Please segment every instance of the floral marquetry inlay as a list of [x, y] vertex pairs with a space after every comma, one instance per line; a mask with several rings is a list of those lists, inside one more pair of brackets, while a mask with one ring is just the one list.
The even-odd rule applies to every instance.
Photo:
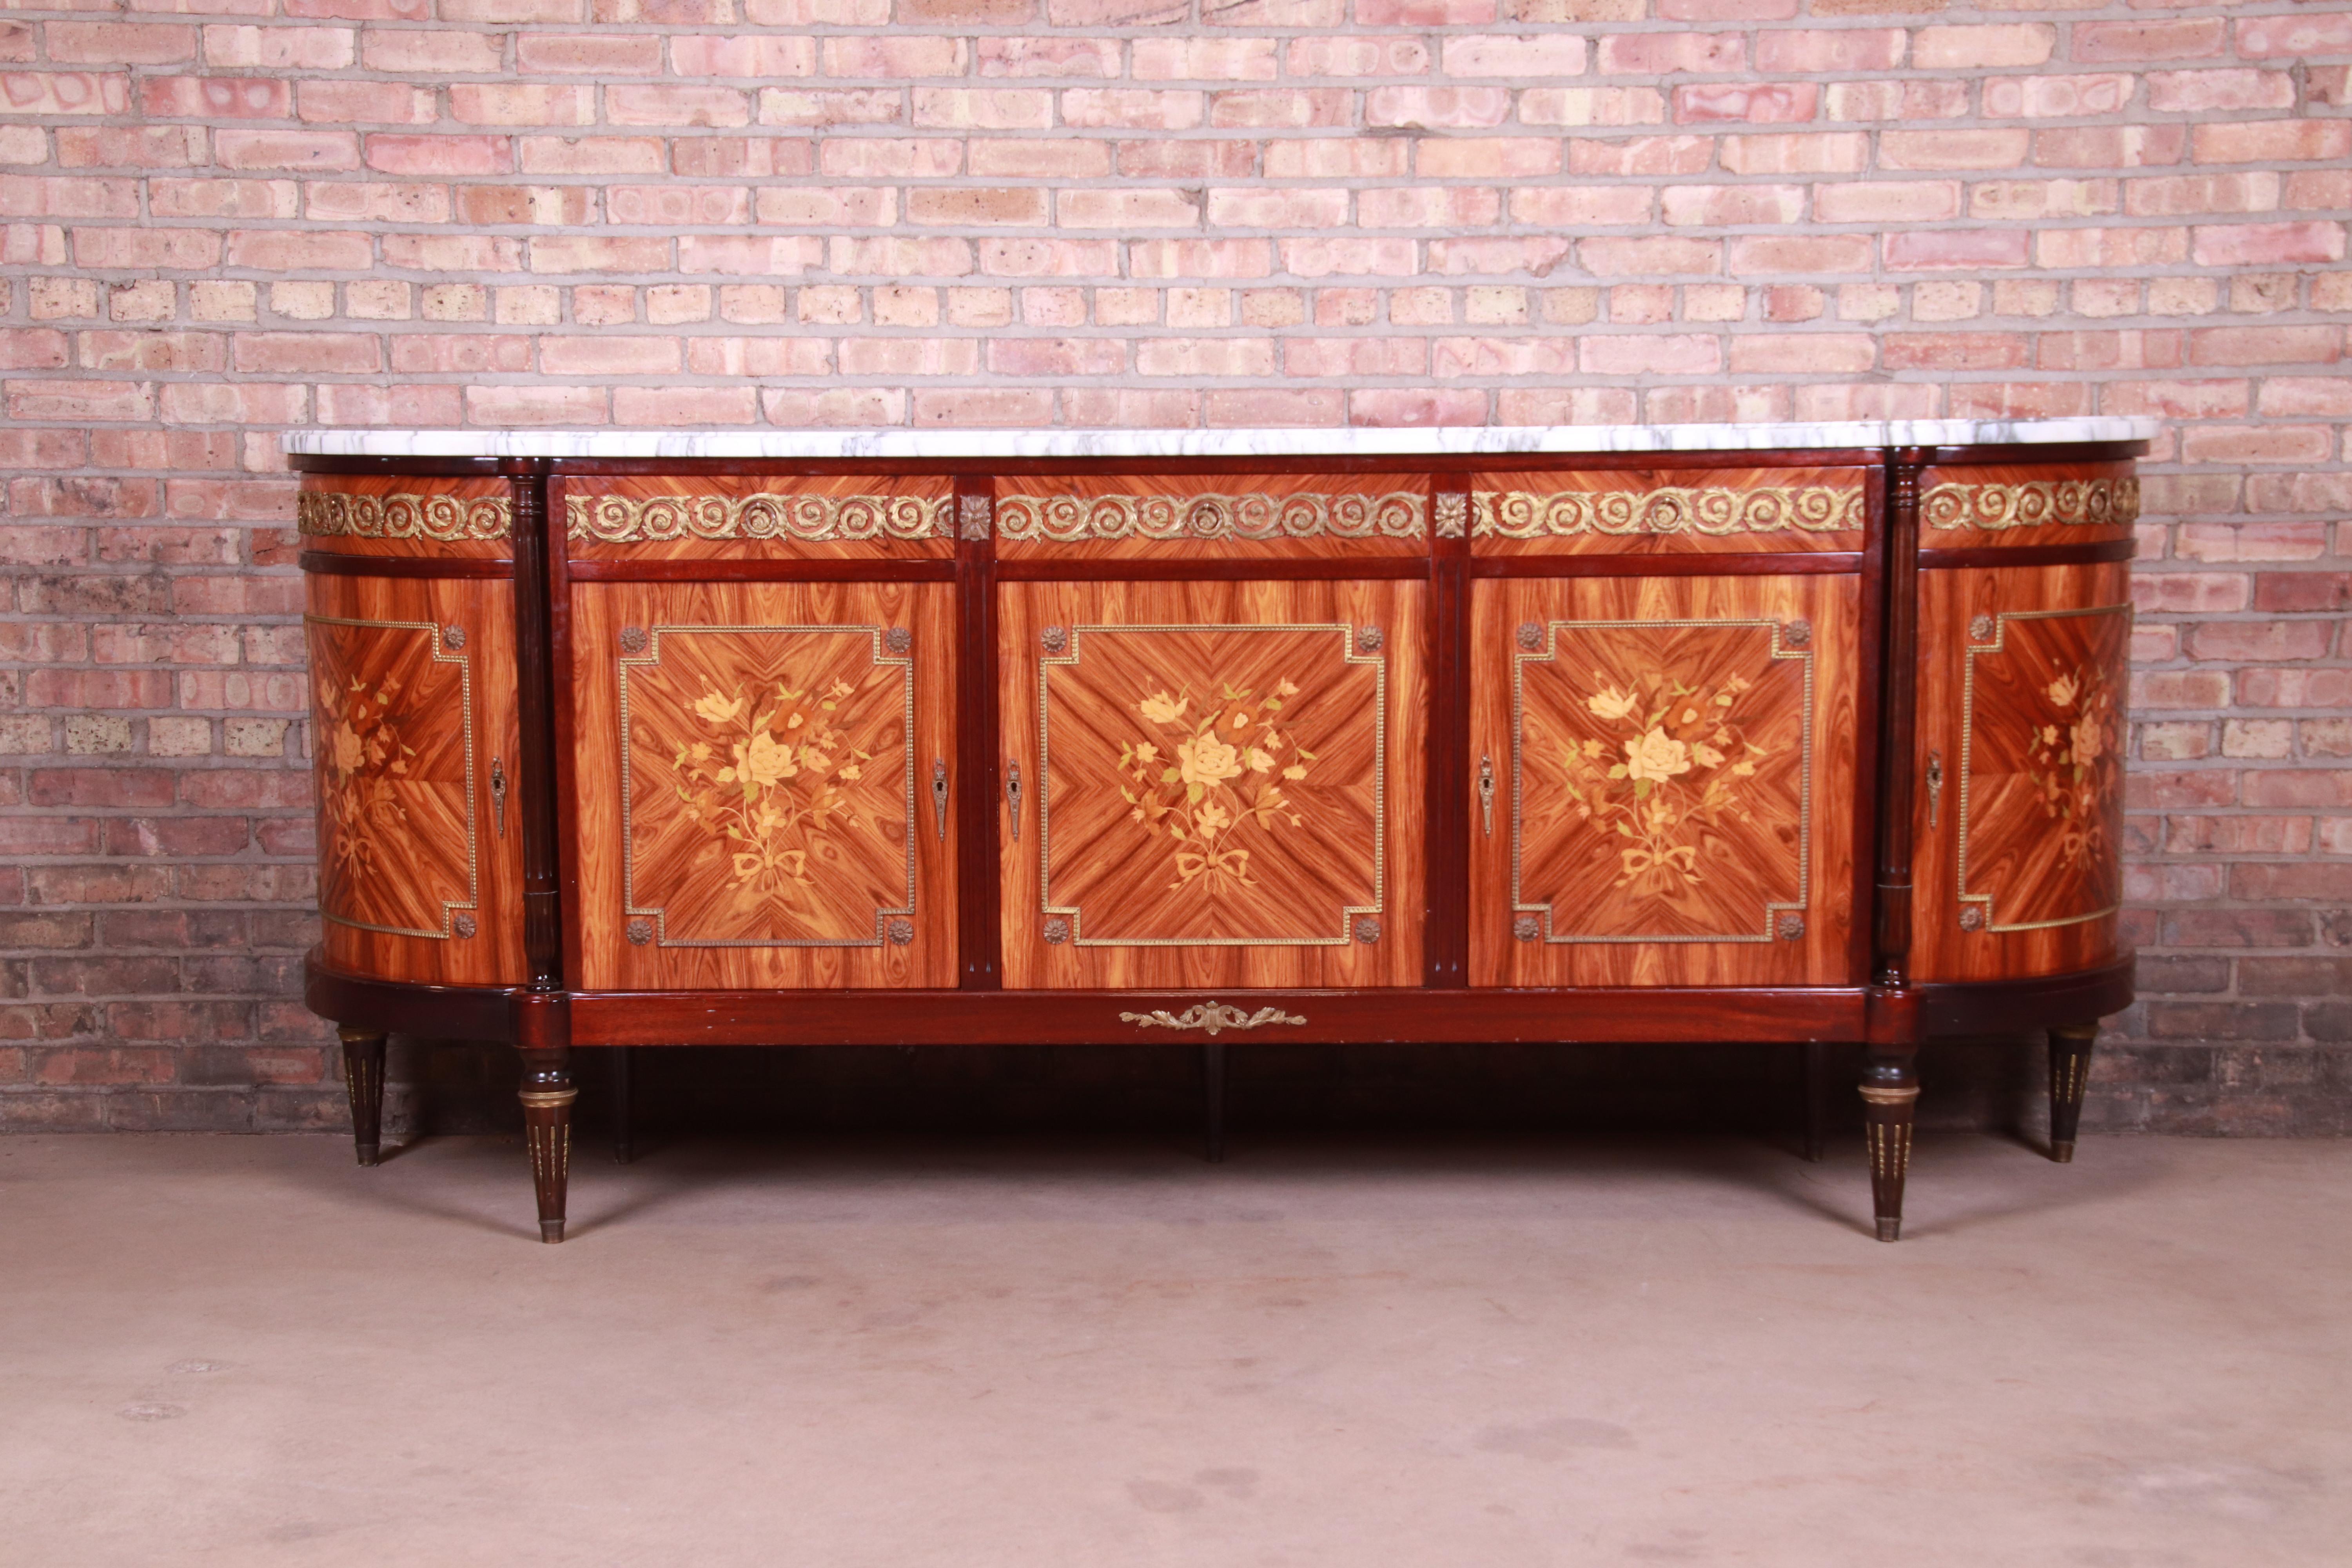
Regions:
[[1066, 922], [1077, 946], [1343, 945], [1360, 938], [1359, 919], [1381, 912], [1384, 875], [1385, 664], [1379, 654], [1358, 651], [1355, 627], [1292, 626], [1069, 626], [1066, 652], [1041, 659], [1039, 758], [1046, 785], [1039, 808], [1044, 914]]
[[664, 542], [683, 540], [788, 540], [807, 542], [850, 542], [951, 538], [952, 500], [909, 496], [759, 493], [747, 495], [572, 496], [566, 501], [568, 536], [572, 540], [616, 543]]
[[502, 541], [511, 537], [512, 504], [509, 497], [466, 497], [416, 493], [375, 494], [310, 490], [297, 495], [298, 532], [310, 537], [353, 537], [374, 540], [420, 540], [442, 542]]
[[311, 616], [304, 621], [310, 656], [320, 835], [320, 909], [327, 921], [386, 934], [447, 940], [472, 923], [465, 912], [478, 909], [478, 866], [474, 821], [473, 701], [468, 660], [448, 648], [440, 627], [428, 624]]
[[1518, 490], [1481, 491], [1473, 496], [1473, 534], [1522, 540], [1547, 537], [1694, 533], [1709, 536], [1775, 533], [1789, 531], [1821, 533], [1861, 531], [1864, 525], [1864, 500], [1858, 487], [1803, 486], [1773, 488], [1667, 487], [1641, 490], [1533, 492]]
[[1383, 493], [1200, 493], [1181, 495], [1003, 496], [995, 504], [998, 537], [1012, 542], [1237, 540], [1250, 542], [1286, 539], [1419, 539], [1423, 537], [1425, 498], [1417, 491]]
[[1513, 904], [1523, 922], [1541, 921], [1540, 937], [1553, 942], [1768, 942], [1783, 933], [1780, 918], [1804, 909], [1810, 872], [1811, 659], [1772, 621], [1550, 622], [1538, 651], [1514, 653]]
[[1958, 894], [1964, 910], [1981, 916], [1967, 928], [1995, 932], [2039, 930], [2101, 918], [2120, 907], [2124, 712], [2121, 700], [2130, 626], [2128, 605], [2088, 610], [2003, 614], [1990, 645], [1969, 647], [1962, 691], [1963, 752], [1959, 795]]
[[664, 947], [872, 946], [911, 940], [915, 872], [912, 669], [878, 626], [654, 626], [644, 657], [620, 659], [626, 914], [651, 919], [651, 938]]

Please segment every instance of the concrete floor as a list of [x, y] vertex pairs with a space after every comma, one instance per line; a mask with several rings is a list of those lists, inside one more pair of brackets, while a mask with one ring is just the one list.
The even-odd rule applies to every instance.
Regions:
[[1252, 1143], [1212, 1169], [1171, 1142], [675, 1144], [624, 1171], [581, 1149], [568, 1244], [536, 1242], [520, 1148], [491, 1139], [433, 1142], [364, 1172], [333, 1138], [110, 1137], [0, 1139], [0, 1561], [27, 1568], [200, 1564], [535, 1565], [1480, 1568], [1612, 1563], [2117, 1568], [2346, 1564], [2352, 1533], [2352, 1144], [2088, 1140], [2071, 1168], [1990, 1137], [1924, 1140], [1903, 1244], [1874, 1242], [1858, 1147], [1811, 1168], [1761, 1144], [1374, 1140]]

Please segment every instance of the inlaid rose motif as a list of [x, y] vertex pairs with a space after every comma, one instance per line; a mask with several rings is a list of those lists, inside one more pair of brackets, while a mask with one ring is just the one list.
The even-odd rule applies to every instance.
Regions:
[[2105, 851], [2106, 836], [2103, 803], [2116, 783], [2114, 755], [2118, 720], [2112, 690], [2105, 671], [2096, 664], [2085, 664], [2052, 680], [2042, 691], [2053, 710], [2039, 728], [2035, 748], [2028, 760], [2027, 775], [2042, 801], [2046, 816], [2062, 823], [2061, 849], [2063, 864], [2072, 867]]
[[1174, 844], [1171, 862], [1176, 886], [1204, 875], [1252, 887], [1249, 847], [1233, 842], [1235, 833], [1300, 827], [1305, 822], [1282, 786], [1306, 777], [1315, 755], [1296, 744], [1281, 726], [1284, 703], [1300, 689], [1286, 678], [1263, 696], [1251, 688], [1224, 687], [1213, 704], [1186, 690], [1152, 692], [1135, 702], [1136, 713], [1160, 734], [1122, 746], [1118, 763], [1130, 819], [1152, 833], [1165, 832]]
[[672, 761], [676, 794], [688, 819], [709, 831], [725, 850], [734, 880], [746, 884], [809, 883], [807, 862], [827, 833], [864, 825], [845, 785], [857, 780], [873, 753], [855, 746], [832, 722], [832, 716], [854, 689], [838, 679], [822, 689], [798, 690], [786, 678], [769, 692], [706, 692], [691, 710], [708, 728], [705, 736], [677, 746]]
[[318, 679], [315, 694], [322, 731], [320, 746], [325, 774], [321, 801], [331, 826], [324, 840], [346, 872], [359, 877], [383, 870], [386, 849], [379, 839], [407, 817], [392, 784], [408, 773], [415, 750], [401, 739], [400, 731], [409, 716], [395, 704], [401, 689], [399, 681], [388, 675], [373, 684], [353, 677], [341, 691], [327, 678]]
[[1699, 853], [1700, 834], [1724, 816], [1748, 816], [1741, 793], [1770, 749], [1750, 739], [1742, 705], [1754, 682], [1734, 674], [1716, 686], [1686, 683], [1678, 672], [1661, 668], [1643, 672], [1625, 689], [1593, 671], [1594, 690], [1584, 698], [1584, 710], [1607, 723], [1601, 732], [1580, 738], [1562, 757], [1579, 818], [1616, 837], [1621, 873], [1616, 884], [1648, 895], [1702, 882]]
[[1662, 782], [1689, 772], [1692, 766], [1691, 747], [1659, 729], [1653, 729], [1637, 740], [1625, 742], [1626, 762], [1622, 773], [1637, 780]]

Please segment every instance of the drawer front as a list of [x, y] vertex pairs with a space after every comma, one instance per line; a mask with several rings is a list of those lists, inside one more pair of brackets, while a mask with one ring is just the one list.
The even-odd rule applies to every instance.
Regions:
[[997, 479], [994, 507], [996, 550], [1000, 557], [1214, 559], [1256, 560], [1420, 556], [1428, 553], [1430, 479], [1423, 474], [1311, 475], [1235, 475], [1027, 477]]
[[1969, 982], [2094, 968], [2118, 956], [2130, 606], [2127, 563], [2085, 565], [1927, 571], [1920, 574], [1918, 753], [1916, 763], [1913, 972], [1919, 979]]
[[314, 574], [305, 582], [323, 949], [332, 968], [373, 977], [445, 984], [512, 984], [527, 977], [520, 934], [521, 826], [512, 790], [519, 752], [511, 584], [508, 581]]
[[1490, 580], [1476, 583], [1472, 613], [1471, 952], [1473, 983], [1485, 985], [1665, 986], [1842, 984], [1853, 976], [1858, 580], [1845, 574]]
[[512, 559], [513, 489], [508, 479], [310, 474], [302, 476], [297, 500], [297, 529], [303, 550], [351, 555], [481, 560]]
[[1471, 549], [1480, 555], [1747, 553], [1776, 552], [1855, 552], [1864, 547], [1869, 468], [1841, 467], [1482, 473], [1472, 477], [1469, 500]]
[[573, 588], [575, 807], [582, 982], [589, 990], [947, 986], [956, 983], [952, 714], [954, 667], [952, 590], [943, 584], [585, 584]]
[[999, 806], [1005, 984], [1012, 987], [1218, 988], [1406, 985], [1421, 984], [1425, 709], [1424, 586], [1412, 582], [1012, 584], [1001, 589], [999, 626], [1005, 791]]
[[955, 553], [955, 501], [950, 476], [566, 477], [556, 482], [551, 502], [560, 519], [571, 559], [645, 561], [949, 558]]
[[2139, 483], [2129, 462], [2102, 464], [1955, 466], [1927, 468], [1921, 476], [1919, 543], [1923, 549], [1971, 549], [2104, 542], [2132, 539], [2139, 512]]

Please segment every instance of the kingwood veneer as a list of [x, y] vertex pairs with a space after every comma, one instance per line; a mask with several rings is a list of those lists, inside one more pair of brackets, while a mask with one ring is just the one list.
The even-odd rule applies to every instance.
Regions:
[[341, 1027], [362, 1162], [374, 1163], [385, 1032], [506, 1039], [517, 1046], [542, 1236], [562, 1237], [575, 1045], [1202, 1041], [1216, 1085], [1226, 1039], [1859, 1042], [1878, 1235], [1898, 1236], [1921, 1043], [1938, 1033], [2051, 1030], [2053, 1157], [2070, 1158], [2095, 1021], [2132, 995], [2117, 925], [2129, 558], [2143, 429], [2093, 420], [2053, 426], [855, 437], [521, 437], [364, 432], [289, 437], [301, 481], [325, 939], [310, 959], [309, 1003]]

